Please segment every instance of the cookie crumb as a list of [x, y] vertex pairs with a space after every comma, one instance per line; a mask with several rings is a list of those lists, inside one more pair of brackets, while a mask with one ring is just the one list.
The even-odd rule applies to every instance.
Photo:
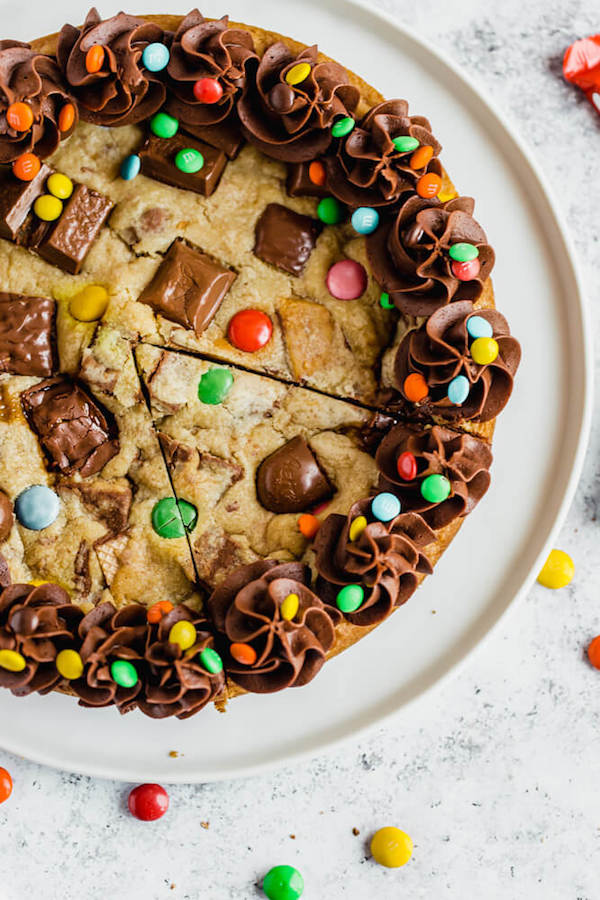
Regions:
[[208, 830], [210, 826], [210, 822], [208, 821], [202, 821], [200, 824], [203, 829]]
[[179, 758], [180, 755], [178, 751], [174, 750], [171, 750], [168, 755], [169, 755], [170, 758]]
[[291, 834], [289, 835], [290, 839], [294, 840], [296, 839], [296, 835], [295, 834]]
[[431, 610], [431, 613], [435, 615], [436, 613], [437, 615], [437, 610]]
[[175, 883], [171, 883], [170, 886], [170, 890], [174, 890], [176, 886]]
[[354, 827], [352, 829], [352, 833], [354, 836], [358, 836], [360, 834], [360, 830], [358, 828]]

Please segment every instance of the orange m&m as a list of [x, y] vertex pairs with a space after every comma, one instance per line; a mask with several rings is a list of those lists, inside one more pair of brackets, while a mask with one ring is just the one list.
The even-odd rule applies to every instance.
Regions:
[[12, 792], [13, 784], [10, 773], [4, 768], [0, 767], [0, 803], [5, 802], [10, 796]]
[[309, 178], [312, 183], [318, 186], [324, 186], [326, 181], [326, 171], [322, 162], [318, 160], [313, 160], [309, 166]]
[[151, 624], [156, 624], [161, 621], [162, 618], [173, 610], [174, 606], [170, 601], [158, 601], [150, 607], [147, 612], [147, 621]]
[[228, 328], [228, 337], [231, 344], [238, 349], [248, 352], [254, 352], [264, 347], [271, 339], [273, 328], [272, 322], [268, 315], [260, 310], [249, 308], [236, 313], [230, 321]]
[[30, 106], [23, 102], [19, 101], [9, 105], [6, 111], [6, 117], [8, 124], [14, 131], [21, 132], [25, 132], [29, 130], [33, 124], [34, 118], [33, 112]]
[[417, 194], [424, 199], [432, 199], [438, 194], [442, 186], [442, 180], [440, 176], [433, 172], [429, 172], [421, 176], [417, 182], [416, 187]]
[[590, 643], [587, 649], [587, 653], [590, 664], [596, 669], [600, 669], [600, 635], [597, 635]]
[[66, 103], [61, 109], [59, 114], [58, 123], [59, 129], [61, 133], [68, 132], [73, 126], [75, 119], [75, 106], [71, 103]]
[[12, 169], [13, 173], [19, 180], [28, 182], [33, 180], [39, 172], [41, 167], [41, 163], [39, 158], [34, 154], [29, 152], [21, 155], [13, 162]]
[[230, 654], [235, 661], [243, 665], [251, 666], [256, 662], [257, 654], [255, 650], [250, 644], [235, 642], [230, 645]]
[[320, 526], [320, 521], [316, 516], [309, 514], [301, 514], [298, 520], [298, 527], [303, 536], [308, 539], [312, 539], [318, 531]]
[[105, 54], [104, 46], [96, 44], [90, 47], [86, 54], [85, 62], [85, 66], [88, 73], [93, 74], [99, 72], [103, 65]]
[[412, 169], [420, 169], [425, 167], [429, 163], [433, 156], [433, 148], [428, 145], [422, 145], [413, 153], [410, 159], [410, 165]]
[[403, 386], [403, 391], [407, 400], [414, 403], [417, 403], [425, 399], [429, 393], [427, 384], [425, 379], [421, 373], [412, 373], [406, 377]]

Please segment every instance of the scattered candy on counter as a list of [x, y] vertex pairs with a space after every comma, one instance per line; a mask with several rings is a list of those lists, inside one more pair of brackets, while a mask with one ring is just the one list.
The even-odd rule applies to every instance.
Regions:
[[390, 868], [395, 868], [403, 866], [410, 860], [413, 850], [413, 842], [409, 835], [396, 827], [389, 826], [380, 829], [375, 833], [371, 841], [370, 847], [373, 858], [378, 864]]
[[352, 543], [357, 540], [366, 528], [368, 523], [365, 516], [359, 516], [352, 520], [349, 530], [349, 538]]
[[343, 117], [336, 120], [331, 129], [332, 137], [346, 137], [354, 128], [356, 123], [354, 119], [350, 117]]
[[326, 182], [326, 172], [324, 164], [318, 160], [310, 162], [309, 169], [309, 180], [314, 184], [318, 186], [324, 186]]
[[572, 558], [565, 552], [557, 549], [552, 549], [536, 580], [545, 587], [552, 589], [559, 589], [569, 584], [574, 576], [575, 568]]
[[265, 876], [263, 882], [263, 890], [266, 896], [270, 900], [299, 900], [303, 893], [304, 889], [304, 881], [300, 872], [294, 867], [287, 865], [279, 865], [272, 868]]
[[131, 154], [123, 160], [120, 169], [120, 174], [122, 179], [127, 181], [132, 180], [139, 174], [141, 167], [141, 162], [140, 157], [136, 154]]
[[199, 102], [207, 104], [213, 104], [218, 102], [223, 96], [223, 89], [219, 81], [216, 79], [205, 77], [197, 80], [194, 84], [193, 89], [194, 96]]
[[18, 522], [26, 528], [37, 531], [47, 528], [56, 520], [60, 509], [60, 502], [57, 494], [45, 485], [32, 485], [21, 492], [15, 500], [15, 514]]
[[594, 637], [588, 646], [587, 653], [590, 664], [596, 669], [600, 669], [600, 635]]
[[162, 618], [173, 610], [175, 606], [169, 601], [163, 600], [155, 603], [147, 609], [147, 621], [151, 624], [156, 624], [160, 622]]
[[390, 300], [389, 293], [383, 291], [380, 296], [380, 305], [382, 308], [390, 310], [395, 308], [395, 304]]
[[115, 660], [110, 667], [111, 676], [117, 685], [124, 688], [133, 688], [138, 682], [138, 675], [134, 665], [130, 662], [126, 660]]
[[478, 257], [470, 261], [462, 262], [453, 261], [451, 265], [451, 270], [454, 276], [460, 281], [469, 281], [475, 279], [479, 275], [480, 269], [480, 263]]
[[491, 338], [493, 335], [493, 328], [489, 321], [481, 316], [477, 315], [473, 315], [467, 319], [466, 326], [469, 337], [474, 340], [480, 338]]
[[365, 235], [373, 233], [378, 227], [380, 218], [379, 213], [376, 209], [367, 207], [359, 207], [353, 213], [351, 219], [351, 224], [357, 233]]
[[416, 186], [417, 195], [425, 199], [431, 199], [437, 196], [442, 186], [442, 179], [435, 173], [431, 172], [423, 175], [418, 179]]
[[271, 339], [273, 328], [272, 321], [266, 313], [256, 309], [245, 309], [235, 314], [229, 322], [228, 331], [228, 337], [231, 344], [238, 349], [248, 352], [255, 352], [263, 348]]
[[223, 669], [223, 662], [218, 652], [211, 648], [207, 647], [200, 652], [199, 656], [199, 660], [206, 670], [212, 674], [219, 674]]
[[403, 382], [403, 391], [406, 397], [410, 402], [417, 403], [422, 401], [427, 397], [429, 392], [427, 383], [424, 377], [421, 373], [410, 373]]
[[41, 161], [34, 153], [28, 152], [18, 157], [12, 164], [12, 170], [15, 177], [22, 181], [28, 182], [33, 180], [39, 172], [41, 167]]
[[146, 69], [152, 72], [156, 72], [164, 70], [168, 65], [170, 58], [170, 53], [168, 47], [161, 43], [155, 42], [147, 45], [142, 54], [142, 62]]
[[371, 504], [371, 511], [374, 517], [380, 521], [385, 522], [390, 521], [400, 514], [401, 506], [399, 499], [393, 494], [389, 492], [383, 492], [375, 496]]
[[412, 481], [417, 475], [418, 470], [416, 457], [409, 451], [405, 451], [399, 455], [396, 463], [399, 476], [406, 481]]
[[167, 539], [174, 539], [184, 537], [187, 532], [191, 532], [196, 525], [198, 514], [196, 507], [184, 499], [177, 500], [173, 497], [167, 497], [160, 500], [154, 505], [151, 516], [152, 525], [155, 532], [161, 537]]
[[319, 218], [324, 224], [331, 225], [338, 224], [344, 218], [344, 213], [340, 203], [335, 197], [325, 197], [320, 200], [317, 209], [317, 214]]
[[310, 539], [314, 538], [318, 531], [320, 526], [320, 522], [318, 518], [311, 514], [306, 513], [300, 515], [298, 519], [298, 527], [302, 535], [307, 538]]
[[287, 621], [292, 621], [298, 612], [299, 606], [299, 596], [295, 593], [291, 593], [285, 597], [281, 604], [280, 611], [282, 618]]
[[13, 782], [10, 773], [4, 768], [0, 766], [0, 803], [5, 802], [11, 795], [13, 787]]
[[409, 135], [401, 135], [391, 140], [394, 146], [399, 153], [405, 153], [417, 150], [419, 146], [419, 140]]
[[154, 783], [145, 783], [133, 789], [128, 796], [128, 807], [131, 814], [138, 819], [142, 821], [154, 821], [160, 818], [167, 812], [169, 804], [169, 796], [163, 787]]
[[440, 503], [446, 500], [449, 496], [451, 492], [451, 484], [448, 478], [440, 474], [432, 474], [425, 478], [421, 484], [421, 493], [424, 499], [428, 502], [434, 504]]
[[568, 47], [563, 58], [563, 73], [566, 80], [580, 88], [597, 112], [600, 112], [600, 34], [578, 40]]
[[105, 52], [103, 45], [94, 45], [86, 52], [85, 65], [86, 69], [89, 74], [94, 74], [100, 71], [104, 62]]
[[447, 391], [448, 398], [453, 405], [460, 405], [464, 403], [468, 397], [470, 390], [470, 386], [468, 378], [463, 375], [458, 375], [450, 381]]
[[60, 675], [67, 680], [77, 680], [82, 676], [84, 669], [84, 665], [81, 657], [79, 653], [72, 649], [64, 649], [57, 654], [56, 661], [56, 667]]
[[197, 635], [195, 627], [191, 622], [184, 620], [180, 620], [171, 627], [168, 637], [169, 643], [178, 644], [182, 651], [190, 649], [196, 642]]
[[229, 369], [221, 368], [212, 368], [203, 374], [199, 381], [198, 390], [198, 396], [200, 401], [205, 404], [212, 405], [218, 405], [222, 403], [228, 394], [234, 382], [234, 377], [232, 373]]
[[104, 287], [100, 285], [88, 285], [71, 298], [69, 306], [69, 310], [72, 316], [79, 321], [86, 322], [92, 322], [101, 319], [108, 305], [108, 293]]
[[343, 587], [338, 593], [336, 599], [336, 604], [341, 611], [345, 613], [352, 613], [359, 609], [364, 600], [364, 590], [362, 586], [357, 584], [351, 584]]
[[175, 155], [175, 166], [182, 172], [188, 174], [195, 174], [203, 168], [204, 164], [204, 157], [199, 151], [193, 148], [183, 148]]
[[255, 650], [251, 645], [245, 643], [235, 642], [230, 645], [229, 650], [231, 656], [234, 660], [242, 665], [252, 666], [256, 662], [257, 654]]
[[169, 139], [173, 137], [177, 134], [179, 127], [179, 123], [177, 119], [164, 112], [159, 112], [153, 116], [150, 122], [150, 128], [153, 134], [160, 138]]
[[368, 277], [364, 266], [355, 260], [345, 259], [333, 264], [328, 271], [326, 278], [326, 286], [333, 297], [340, 300], [350, 300], [357, 299], [367, 290]]

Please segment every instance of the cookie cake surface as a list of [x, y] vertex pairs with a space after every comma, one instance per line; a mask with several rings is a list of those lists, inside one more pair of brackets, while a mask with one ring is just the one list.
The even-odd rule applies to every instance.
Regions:
[[185, 717], [243, 691], [264, 693], [309, 683], [327, 659], [347, 648], [410, 598], [489, 487], [494, 420], [509, 399], [521, 352], [505, 318], [495, 307], [491, 278], [495, 255], [469, 198], [458, 195], [442, 165], [432, 125], [403, 99], [389, 100], [313, 47], [256, 28], [200, 15], [102, 18], [93, 8], [83, 24], [28, 44], [0, 42], [0, 684], [19, 696], [56, 689], [76, 695], [83, 706], [138, 709], [154, 718]]

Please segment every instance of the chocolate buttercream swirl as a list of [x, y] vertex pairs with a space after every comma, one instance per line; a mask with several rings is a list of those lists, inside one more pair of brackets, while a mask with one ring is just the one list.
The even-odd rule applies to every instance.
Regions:
[[[31, 49], [29, 44], [8, 40], [0, 41], [0, 164], [10, 163], [26, 152], [32, 151], [41, 158], [47, 157], [57, 149], [61, 140], [71, 135], [77, 121], [77, 108], [74, 103], [74, 122], [69, 129], [61, 133], [58, 125], [61, 108], [73, 102], [64, 83], [61, 72], [54, 59]], [[33, 123], [26, 131], [18, 131], [11, 127], [7, 119], [7, 110], [13, 103], [23, 102], [29, 107], [33, 116]]]
[[[389, 522], [373, 521], [370, 496], [353, 504], [347, 516], [332, 513], [325, 519], [314, 540], [315, 564], [319, 574], [317, 589], [324, 602], [336, 607], [336, 597], [342, 587], [349, 584], [360, 584], [365, 592], [365, 600], [356, 612], [343, 614], [350, 623], [360, 626], [370, 626], [380, 623], [397, 607], [406, 602], [418, 586], [420, 574], [431, 574], [432, 566], [421, 550], [435, 539], [435, 534], [420, 515], [410, 512], [400, 514]], [[354, 541], [350, 539], [350, 524], [359, 516], [365, 517], [368, 524]]]
[[[310, 570], [301, 563], [279, 563], [273, 560], [264, 560], [238, 568], [219, 585], [208, 600], [208, 609], [216, 629], [220, 634], [227, 672], [231, 679], [248, 691], [260, 693], [274, 692], [287, 687], [304, 685], [311, 681], [321, 668], [335, 640], [334, 622], [341, 620], [338, 611], [330, 612], [310, 588]], [[256, 661], [251, 665], [239, 664], [229, 651], [232, 643], [248, 644], [256, 653]], [[281, 616], [281, 604], [289, 594], [296, 594], [299, 600], [298, 611], [291, 621]]]
[[26, 584], [15, 584], [5, 587], [0, 594], [0, 650], [15, 651], [24, 657], [26, 665], [22, 671], [14, 672], [0, 667], [0, 687], [8, 688], [17, 696], [25, 696], [34, 692], [44, 694], [52, 690], [62, 679], [54, 664], [60, 650], [77, 647], [77, 629], [83, 615], [79, 607], [71, 603], [68, 593], [57, 584], [45, 583], [40, 585]]
[[[442, 168], [437, 157], [442, 147], [432, 134], [430, 122], [425, 117], [408, 115], [408, 102], [397, 99], [383, 102], [372, 108], [349, 134], [339, 142], [336, 154], [328, 156], [326, 160], [328, 188], [334, 196], [351, 207], [381, 207], [397, 203], [403, 194], [414, 191], [418, 178], [429, 171], [441, 176]], [[394, 143], [394, 138], [411, 137], [419, 141], [419, 146], [430, 146], [434, 154], [426, 165], [417, 170], [412, 168], [411, 161], [414, 150], [399, 151]]]
[[[173, 38], [170, 61], [167, 68], [170, 92], [166, 107], [167, 111], [184, 123], [199, 126], [210, 126], [228, 119], [235, 110], [235, 101], [243, 89], [246, 79], [246, 68], [250, 60], [257, 60], [251, 33], [242, 29], [228, 27], [228, 15], [216, 21], [207, 21], [196, 8], [183, 20]], [[209, 104], [201, 102], [195, 97], [193, 88], [196, 81], [204, 78], [214, 79], [218, 82], [223, 92], [219, 102]]]
[[[398, 424], [389, 431], [380, 444], [375, 458], [380, 472], [379, 489], [393, 493], [400, 499], [403, 512], [418, 512], [432, 528], [437, 529], [444, 527], [457, 518], [466, 516], [471, 512], [488, 489], [490, 482], [489, 468], [492, 462], [492, 453], [488, 444], [469, 434], [457, 432], [435, 424], [431, 429], [416, 425]], [[429, 503], [421, 494], [421, 485], [429, 475], [441, 475], [447, 478], [450, 484], [450, 495], [440, 503]], [[414, 455], [417, 468], [415, 478], [403, 480], [398, 471], [398, 459], [404, 452]]]
[[[485, 422], [496, 417], [506, 405], [512, 391], [513, 380], [521, 358], [521, 350], [518, 341], [512, 336], [506, 319], [498, 311], [491, 309], [475, 309], [470, 301], [459, 301], [439, 309], [419, 328], [409, 331], [398, 348], [394, 362], [394, 386], [403, 398], [404, 404], [408, 402], [404, 390], [405, 379], [413, 373], [420, 373], [425, 380], [429, 393], [419, 405], [419, 411], [444, 418], [449, 421], [470, 420]], [[476, 363], [471, 356], [467, 320], [474, 314], [486, 320], [492, 326], [494, 338], [498, 345], [498, 355], [494, 361], [484, 365]], [[465, 376], [469, 384], [469, 393], [462, 404], [452, 403], [448, 396], [449, 383], [458, 376]]]
[[[60, 32], [57, 49], [57, 59], [69, 86], [78, 101], [81, 118], [96, 125], [111, 126], [134, 124], [150, 117], [164, 104], [166, 91], [162, 73], [151, 72], [143, 65], [142, 54], [147, 45], [155, 42], [166, 43], [168, 37], [159, 26], [122, 12], [106, 20], [101, 19], [96, 9], [92, 7], [81, 29], [66, 24]], [[86, 54], [95, 44], [104, 47], [104, 57], [100, 71], [89, 73], [86, 67]]]
[[[457, 197], [444, 203], [411, 195], [400, 207], [393, 222], [382, 225], [367, 238], [368, 257], [375, 279], [402, 313], [413, 316], [428, 316], [451, 301], [468, 299], [474, 301], [481, 295], [484, 283], [493, 269], [495, 256], [483, 230], [473, 217], [474, 201], [467, 197]], [[449, 250], [452, 245], [463, 242], [473, 244], [479, 251], [479, 274], [471, 281], [460, 281], [452, 272]]]
[[[349, 83], [347, 72], [338, 64], [331, 61], [319, 62], [317, 45], [307, 48], [296, 55], [282, 42], [277, 42], [267, 49], [258, 66], [250, 67], [245, 90], [238, 102], [237, 108], [245, 137], [268, 156], [288, 162], [301, 162], [311, 160], [325, 152], [331, 143], [331, 127], [335, 118], [350, 116], [360, 99], [359, 89]], [[303, 63], [310, 65], [310, 72], [304, 80], [291, 86], [285, 79], [291, 69]]]
[[[162, 718], [173, 715], [179, 718], [187, 718], [200, 710], [224, 689], [224, 673], [210, 674], [199, 661], [200, 651], [212, 645], [212, 637], [203, 618], [184, 605], [177, 606], [156, 625], [147, 623], [147, 608], [141, 604], [132, 604], [117, 611], [111, 603], [102, 603], [84, 617], [78, 632], [82, 641], [80, 652], [84, 665], [83, 678], [69, 683], [83, 706], [96, 707], [116, 705], [122, 713], [137, 707], [149, 717]], [[197, 641], [189, 650], [183, 651], [180, 646], [169, 642], [168, 638], [171, 627], [182, 619], [196, 625]], [[133, 664], [138, 674], [138, 682], [131, 688], [119, 686], [111, 676], [111, 664], [119, 660], [125, 660]]]

